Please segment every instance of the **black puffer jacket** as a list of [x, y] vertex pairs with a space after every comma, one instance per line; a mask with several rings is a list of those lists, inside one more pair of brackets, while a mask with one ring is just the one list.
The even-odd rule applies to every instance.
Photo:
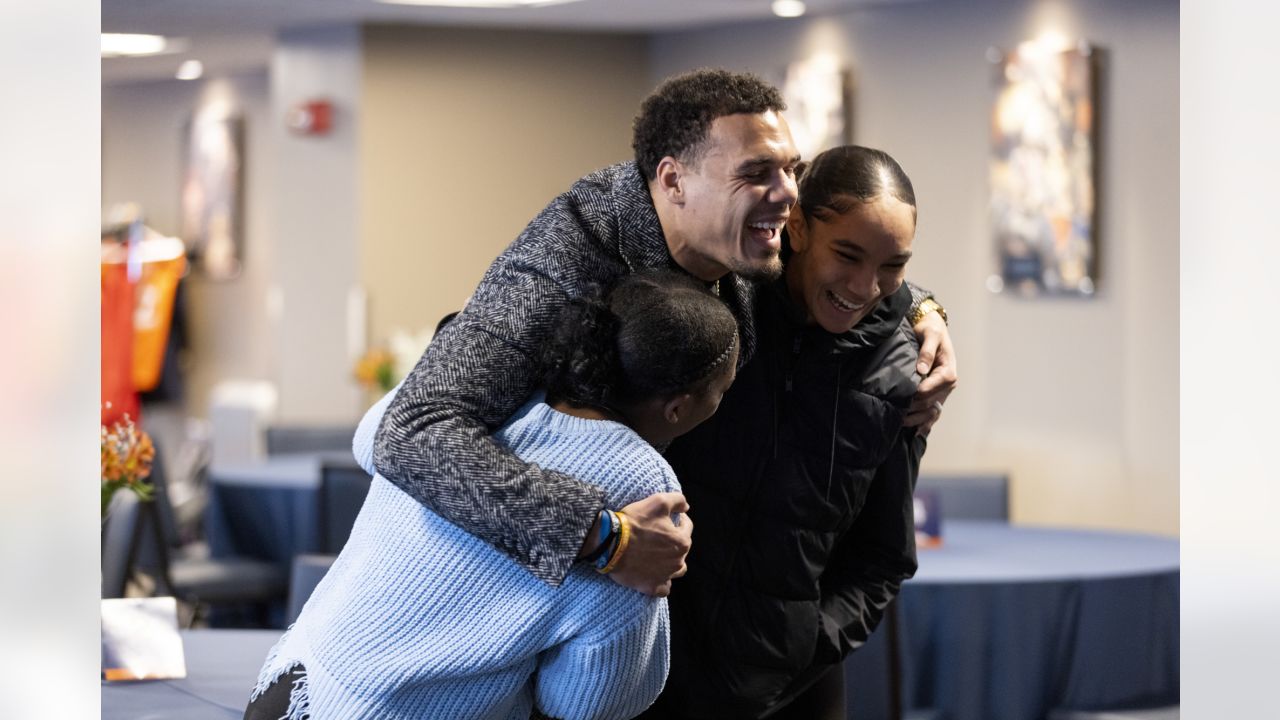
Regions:
[[916, 569], [911, 495], [926, 440], [901, 424], [918, 379], [914, 370], [918, 347], [904, 319], [912, 300], [905, 285], [848, 333], [837, 337], [804, 323], [780, 282], [756, 295], [757, 354], [741, 371], [714, 418], [674, 443], [667, 453], [688, 498], [696, 527], [687, 576], [675, 582], [670, 601], [673, 632], [671, 672], [655, 716], [710, 718], [757, 718], [784, 704], [867, 639], [901, 585]]

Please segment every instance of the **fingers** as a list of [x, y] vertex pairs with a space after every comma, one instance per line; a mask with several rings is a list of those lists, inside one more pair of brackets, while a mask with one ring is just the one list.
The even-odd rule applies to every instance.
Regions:
[[908, 411], [903, 421], [904, 425], [912, 427], [918, 426], [922, 423], [936, 418], [940, 413], [932, 406], [916, 407], [912, 406]]
[[686, 556], [692, 546], [693, 521], [685, 513], [689, 507], [683, 494], [670, 492], [655, 494], [622, 508], [631, 525], [630, 541], [616, 568], [609, 576], [617, 583], [651, 596], [664, 597], [670, 593], [672, 580], [687, 573]]
[[908, 427], [916, 427], [918, 431], [928, 432], [941, 416], [942, 407], [940, 402], [936, 402], [922, 409], [909, 412], [904, 419], [904, 425]]
[[[943, 389], [948, 394], [953, 390], [958, 381], [953, 353], [940, 351], [930, 358], [936, 363], [920, 383], [917, 389], [917, 396], [932, 394]], [[924, 357], [922, 349], [921, 357], [922, 361]]]
[[676, 527], [676, 533], [674, 539], [675, 550], [679, 552], [680, 558], [680, 562], [683, 562], [684, 556], [688, 554], [692, 547], [692, 530], [691, 523], [682, 523], [681, 526]]
[[924, 389], [923, 382], [912, 399], [907, 412], [913, 414], [927, 411], [936, 403], [945, 403], [955, 388], [955, 384], [936, 384], [930, 389]]
[[[941, 331], [934, 338], [937, 342], [930, 347], [929, 341], [931, 332], [924, 326], [930, 316], [926, 316], [916, 327], [924, 336], [918, 369], [928, 360], [931, 365], [917, 389], [904, 422], [907, 426], [915, 427], [926, 433], [940, 417], [942, 405], [958, 384], [954, 351], [943, 323]], [[926, 355], [926, 348], [931, 352]]]
[[954, 385], [954, 376], [950, 380], [940, 372], [934, 372], [923, 379], [918, 386], [916, 396], [917, 398], [930, 396], [949, 384]]
[[940, 417], [940, 414], [933, 411], [925, 411], [925, 412], [909, 414], [904, 420], [904, 426], [916, 428], [917, 432], [927, 434]]
[[691, 517], [684, 513], [679, 514], [679, 526], [684, 529], [689, 536], [691, 536], [693, 531], [693, 521]]
[[956, 385], [951, 384], [936, 387], [933, 391], [926, 393], [918, 391], [913, 397], [903, 424], [908, 427], [915, 427], [922, 432], [927, 433], [941, 416], [944, 404]]
[[934, 328], [917, 326], [922, 329], [923, 333], [921, 341], [921, 347], [916, 368], [917, 373], [927, 380], [934, 363], [940, 341], [940, 334]]
[[635, 517], [641, 517], [671, 515], [677, 513], [688, 513], [689, 506], [683, 494], [676, 492], [663, 492], [651, 495], [624, 508], [628, 515]]
[[916, 368], [918, 373], [923, 377], [929, 375], [934, 366], [941, 347], [945, 349], [949, 342], [949, 337], [945, 322], [937, 312], [929, 312], [920, 319], [912, 328], [920, 341], [921, 348]]

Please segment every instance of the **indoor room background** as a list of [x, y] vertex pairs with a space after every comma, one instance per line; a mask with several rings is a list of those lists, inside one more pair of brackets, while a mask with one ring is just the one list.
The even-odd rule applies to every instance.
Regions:
[[[103, 205], [136, 201], [152, 229], [178, 235], [183, 126], [196, 114], [232, 112], [244, 118], [244, 246], [240, 275], [216, 282], [193, 271], [186, 281], [188, 336], [183, 402], [145, 416], [159, 438], [181, 432], [182, 418], [206, 416], [212, 387], [227, 380], [268, 380], [278, 388], [278, 419], [299, 424], [355, 423], [371, 400], [352, 378], [354, 358], [400, 331], [419, 333], [462, 305], [489, 263], [551, 198], [589, 171], [630, 157], [630, 124], [641, 99], [663, 77], [696, 67], [718, 66], [773, 75], [793, 61], [830, 54], [852, 72], [851, 140], [893, 153], [913, 179], [919, 204], [918, 236], [907, 277], [935, 292], [948, 311], [962, 378], [930, 440], [924, 472], [1008, 472], [1014, 522], [1103, 527], [1178, 535], [1178, 201], [1179, 9], [1176, 0], [940, 0], [869, 4], [839, 13], [642, 33], [388, 25], [334, 26], [281, 31], [269, 51], [270, 62], [192, 81], [118, 78], [104, 73], [102, 99]], [[1049, 32], [1094, 46], [1097, 70], [1097, 290], [1090, 298], [1021, 298], [987, 289], [996, 262], [988, 215], [988, 170], [994, 82], [989, 49], [1007, 50]], [[295, 102], [322, 95], [334, 106], [333, 131], [321, 138], [291, 134], [283, 119]]]

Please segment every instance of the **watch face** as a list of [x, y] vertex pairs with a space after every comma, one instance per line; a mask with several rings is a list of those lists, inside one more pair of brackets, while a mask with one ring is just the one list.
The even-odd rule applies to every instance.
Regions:
[[937, 312], [943, 320], [945, 324], [948, 320], [945, 310], [934, 300], [930, 298], [923, 301], [919, 305], [918, 310], [914, 318], [917, 322], [931, 312]]

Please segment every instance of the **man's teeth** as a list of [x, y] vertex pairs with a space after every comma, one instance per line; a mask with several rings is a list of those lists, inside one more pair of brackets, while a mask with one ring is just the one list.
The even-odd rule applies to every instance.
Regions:
[[785, 221], [777, 221], [775, 222], [764, 222], [748, 223], [748, 226], [756, 229], [769, 230], [779, 230], [785, 226]]

